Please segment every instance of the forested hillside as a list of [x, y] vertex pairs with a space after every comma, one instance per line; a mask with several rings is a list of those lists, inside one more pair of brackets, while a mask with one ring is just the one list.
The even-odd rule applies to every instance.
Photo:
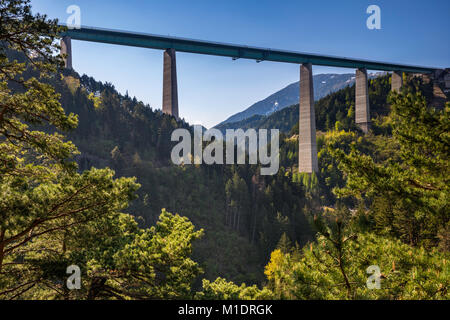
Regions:
[[[353, 84], [330, 94], [320, 99], [315, 103], [316, 121], [317, 130], [324, 132], [333, 129], [337, 126], [341, 128], [354, 128], [354, 117], [355, 85]], [[223, 132], [227, 129], [244, 128], [275, 128], [285, 133], [289, 133], [294, 126], [298, 126], [299, 108], [298, 103], [274, 113], [266, 116], [260, 115], [256, 115], [241, 121], [235, 122], [229, 122], [215, 127]], [[369, 80], [369, 93], [371, 109], [371, 116], [374, 118], [385, 115], [389, 112], [387, 101], [387, 97], [390, 90], [390, 79], [388, 75], [384, 75]]]
[[[297, 173], [298, 145], [298, 105], [277, 112], [265, 118], [264, 126], [255, 128], [285, 128], [286, 135], [282, 135], [280, 147], [280, 172], [274, 177], [259, 176], [257, 167], [248, 165], [234, 166], [193, 166], [175, 167], [170, 162], [170, 151], [174, 143], [169, 141], [172, 129], [189, 126], [150, 108], [133, 98], [118, 94], [112, 85], [99, 83], [90, 77], [69, 73], [54, 85], [62, 95], [61, 101], [67, 112], [73, 112], [79, 115], [80, 126], [69, 134], [69, 138], [77, 145], [81, 153], [77, 158], [81, 170], [96, 167], [112, 167], [119, 176], [135, 176], [140, 184], [139, 197], [131, 203], [129, 212], [140, 218], [141, 226], [148, 227], [155, 223], [162, 208], [188, 217], [194, 225], [205, 230], [205, 235], [194, 247], [193, 256], [205, 270], [205, 277], [211, 280], [221, 276], [237, 282], [263, 283], [262, 267], [283, 235], [291, 242], [302, 246], [314, 236], [308, 220], [324, 207], [335, 207], [337, 199], [332, 189], [345, 186], [345, 179], [328, 149], [337, 147], [349, 151], [352, 144], [364, 153], [383, 158], [389, 155], [383, 136], [390, 133], [387, 117], [389, 112], [388, 97], [390, 90], [389, 76], [385, 76], [370, 80], [369, 89], [374, 134], [364, 137], [359, 134], [354, 122], [354, 86], [345, 88], [329, 95], [316, 103], [317, 128], [324, 133], [318, 136], [320, 174], [311, 176]], [[420, 89], [431, 99], [431, 86], [420, 82]], [[358, 204], [348, 199], [343, 202], [354, 207]]]
[[175, 143], [170, 141], [171, 132], [178, 127], [190, 128], [188, 124], [175, 121], [175, 119], [152, 109], [133, 98], [120, 95], [111, 84], [102, 84], [86, 76], [79, 77], [76, 73], [66, 73], [62, 79], [52, 83], [61, 94], [61, 103], [65, 110], [77, 114], [80, 125], [68, 135], [82, 153], [76, 157], [80, 171], [95, 167], [111, 167], [118, 176], [136, 177], [141, 187], [138, 193], [139, 197], [130, 204], [129, 212], [138, 217], [142, 227], [152, 226], [157, 220], [162, 208], [189, 218], [196, 226], [205, 230], [205, 236], [195, 244], [194, 257], [205, 270], [206, 277], [212, 279], [220, 275], [239, 282], [260, 283], [263, 279], [262, 268], [284, 232], [301, 246], [311, 239], [313, 235], [303, 209], [306, 205], [305, 190], [285, 177], [285, 169], [281, 170], [276, 177], [260, 177], [256, 166], [191, 166], [178, 167], [170, 163], [170, 152]]

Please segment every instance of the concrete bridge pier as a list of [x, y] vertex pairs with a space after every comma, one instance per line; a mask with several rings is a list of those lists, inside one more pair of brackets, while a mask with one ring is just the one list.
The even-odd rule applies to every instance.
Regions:
[[356, 95], [355, 112], [356, 124], [360, 127], [363, 132], [367, 133], [370, 128], [370, 111], [369, 98], [368, 83], [367, 70], [364, 68], [360, 68], [356, 70]]
[[61, 40], [60, 47], [61, 45], [61, 49], [60, 53], [66, 55], [65, 59], [64, 57], [65, 68], [68, 69], [72, 69], [72, 53], [71, 38], [67, 36], [64, 36]]
[[299, 115], [299, 172], [303, 172], [307, 173], [318, 172], [318, 160], [317, 156], [316, 133], [315, 113], [314, 104], [314, 91], [313, 87], [312, 64], [308, 63], [300, 65], [300, 92]]
[[177, 119], [179, 119], [178, 97], [177, 82], [176, 59], [176, 51], [173, 49], [167, 49], [164, 53], [164, 60], [163, 83], [163, 113], [168, 114], [173, 116]]
[[391, 85], [391, 90], [393, 91], [400, 92], [401, 89], [403, 85], [403, 72], [398, 71], [394, 71], [392, 74]]

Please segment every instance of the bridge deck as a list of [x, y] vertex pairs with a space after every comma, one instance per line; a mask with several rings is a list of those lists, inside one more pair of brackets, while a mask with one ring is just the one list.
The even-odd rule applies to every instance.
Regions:
[[328, 66], [350, 68], [365, 68], [370, 70], [393, 71], [399, 71], [417, 73], [429, 73], [434, 72], [436, 68], [416, 66], [382, 62], [363, 60], [351, 58], [330, 56], [281, 50], [246, 46], [205, 41], [173, 37], [139, 33], [88, 27], [82, 27], [79, 29], [69, 29], [61, 35], [68, 36], [75, 40], [87, 41], [112, 44], [138, 47], [164, 50], [170, 48], [180, 52], [184, 52], [237, 58], [250, 59], [261, 61], [271, 61], [300, 64], [305, 63], [310, 63], [314, 65]]

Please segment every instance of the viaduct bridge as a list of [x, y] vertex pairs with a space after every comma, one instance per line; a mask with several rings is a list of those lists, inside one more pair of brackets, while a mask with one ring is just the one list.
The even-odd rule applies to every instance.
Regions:
[[269, 61], [300, 64], [299, 136], [299, 171], [310, 173], [318, 171], [318, 166], [313, 85], [312, 65], [340, 67], [356, 69], [356, 98], [355, 109], [356, 123], [364, 132], [368, 132], [370, 125], [370, 109], [367, 70], [375, 70], [392, 72], [392, 90], [398, 90], [402, 87], [403, 73], [427, 74], [432, 78], [443, 71], [436, 68], [363, 60], [348, 58], [288, 51], [212, 42], [173, 37], [86, 27], [82, 27], [78, 29], [69, 29], [62, 33], [61, 48], [61, 53], [65, 55], [65, 67], [72, 70], [72, 60], [71, 39], [86, 41], [164, 50], [163, 95], [163, 112], [178, 118], [179, 114], [177, 86], [176, 57], [176, 51], [200, 54], [230, 57], [234, 60], [239, 59], [252, 59], [258, 62]]

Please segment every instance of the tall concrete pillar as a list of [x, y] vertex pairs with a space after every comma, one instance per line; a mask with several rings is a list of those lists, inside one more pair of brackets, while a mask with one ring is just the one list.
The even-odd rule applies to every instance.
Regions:
[[62, 54], [66, 55], [65, 59], [64, 57], [65, 68], [70, 69], [72, 69], [72, 53], [71, 38], [67, 36], [64, 36], [61, 40], [60, 47], [61, 45], [61, 54]]
[[318, 160], [317, 156], [316, 133], [315, 113], [314, 104], [314, 91], [313, 86], [312, 65], [309, 63], [300, 65], [300, 86], [299, 121], [299, 172], [311, 173], [318, 171]]
[[403, 85], [403, 72], [395, 71], [392, 73], [391, 86], [391, 90], [394, 91], [400, 92], [401, 89]]
[[164, 60], [163, 83], [163, 113], [174, 116], [177, 120], [179, 117], [178, 100], [177, 83], [176, 60], [176, 51], [173, 49], [167, 49], [164, 53]]
[[356, 103], [355, 108], [356, 124], [361, 128], [363, 132], [367, 133], [370, 128], [370, 108], [369, 101], [368, 82], [367, 71], [364, 67], [356, 70]]

